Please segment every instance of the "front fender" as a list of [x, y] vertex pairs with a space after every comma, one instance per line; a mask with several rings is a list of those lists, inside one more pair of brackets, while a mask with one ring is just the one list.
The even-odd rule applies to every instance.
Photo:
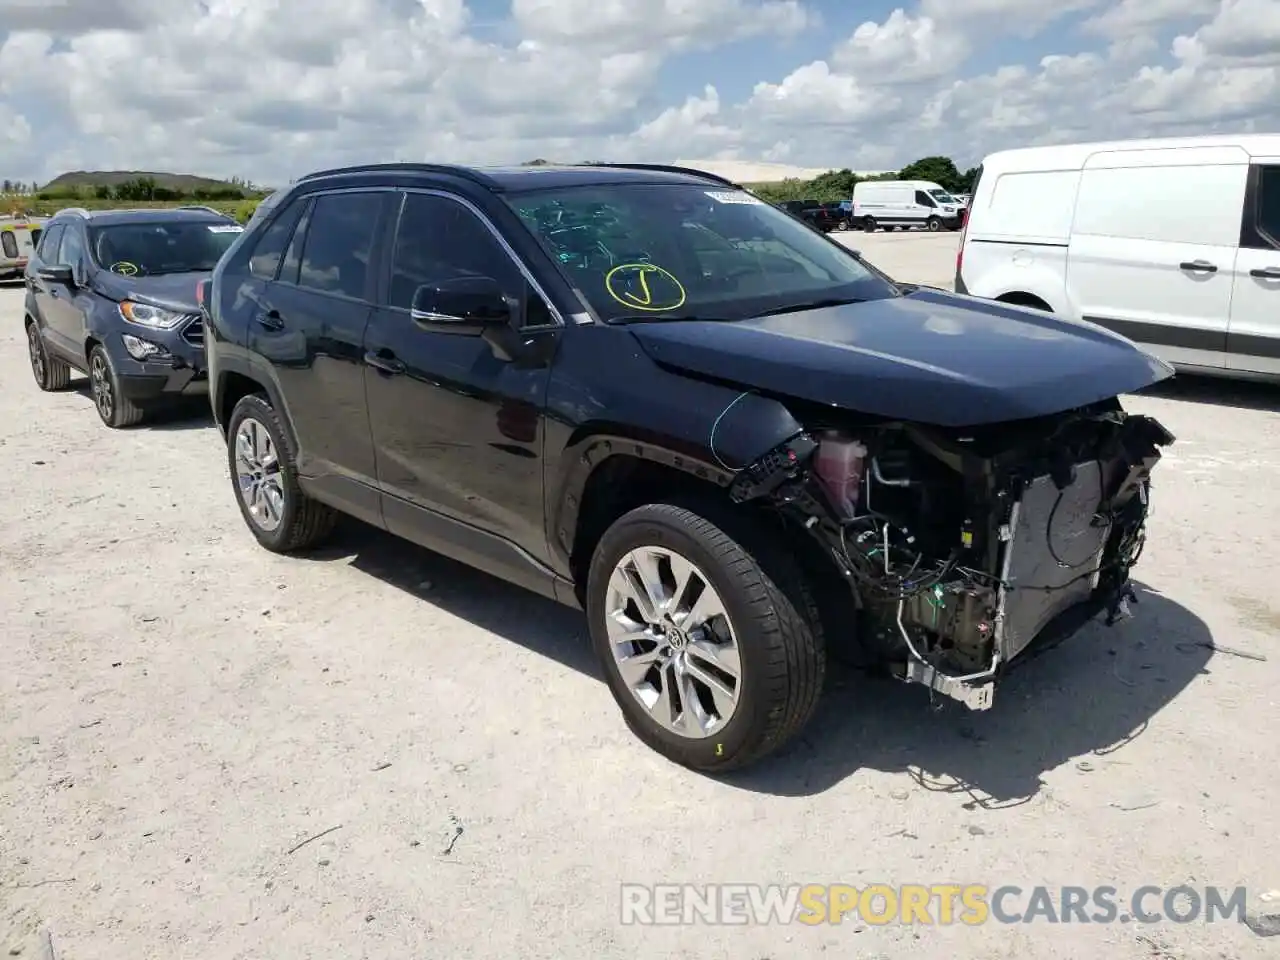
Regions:
[[726, 488], [740, 470], [802, 431], [802, 426], [781, 402], [755, 393], [670, 372], [651, 362], [626, 331], [603, 327], [578, 329], [565, 339], [548, 392], [545, 481], [548, 538], [554, 564], [567, 575], [585, 489], [593, 474], [612, 457], [626, 456], [678, 470], [704, 481]]

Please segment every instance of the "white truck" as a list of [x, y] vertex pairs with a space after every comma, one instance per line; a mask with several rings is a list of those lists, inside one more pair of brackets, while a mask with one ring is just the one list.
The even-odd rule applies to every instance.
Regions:
[[958, 230], [962, 224], [964, 207], [957, 199], [939, 185], [928, 181], [868, 181], [855, 183], [852, 199], [851, 226], [871, 232], [883, 227], [889, 230], [922, 227], [933, 233], [943, 229]]
[[41, 218], [30, 218], [20, 214], [0, 216], [0, 280], [13, 279], [22, 276], [29, 260], [35, 249], [46, 221]]

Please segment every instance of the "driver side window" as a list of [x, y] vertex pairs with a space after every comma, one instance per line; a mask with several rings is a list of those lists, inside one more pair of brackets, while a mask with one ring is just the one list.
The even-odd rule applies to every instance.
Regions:
[[63, 234], [57, 259], [59, 264], [72, 266], [78, 274], [82, 270], [86, 249], [82, 230], [77, 224], [69, 224]]
[[936, 206], [934, 201], [926, 192], [917, 190], [915, 193], [915, 203], [919, 205], [931, 208]]
[[404, 199], [397, 229], [392, 261], [388, 305], [408, 312], [418, 287], [464, 277], [483, 276], [496, 280], [505, 295], [517, 303], [527, 302], [526, 326], [542, 326], [552, 322], [548, 309], [536, 293], [530, 290], [521, 271], [487, 226], [469, 209], [457, 201], [434, 195], [407, 193]]

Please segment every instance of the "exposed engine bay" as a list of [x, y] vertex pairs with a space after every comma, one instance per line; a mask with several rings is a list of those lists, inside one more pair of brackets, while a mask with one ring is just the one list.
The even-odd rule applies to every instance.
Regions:
[[737, 474], [730, 492], [737, 502], [768, 502], [813, 536], [847, 583], [864, 618], [859, 639], [901, 677], [979, 710], [991, 707], [995, 679], [1037, 639], [1069, 635], [1102, 612], [1109, 624], [1127, 616], [1134, 595], [1129, 576], [1143, 549], [1152, 469], [1174, 437], [1154, 419], [1126, 414], [1115, 398], [1083, 409], [1022, 422], [958, 431], [898, 422], [849, 423], [817, 416], [806, 419], [806, 430]]

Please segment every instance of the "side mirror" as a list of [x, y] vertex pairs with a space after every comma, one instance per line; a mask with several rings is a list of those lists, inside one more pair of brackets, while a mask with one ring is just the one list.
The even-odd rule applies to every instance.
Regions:
[[424, 330], [468, 336], [479, 336], [491, 328], [510, 325], [513, 314], [512, 303], [505, 297], [497, 281], [489, 277], [473, 276], [453, 279], [419, 287], [414, 296], [411, 311], [412, 320]]
[[63, 264], [50, 265], [39, 268], [38, 275], [41, 279], [51, 282], [69, 285], [74, 285], [74, 271], [71, 265]]

